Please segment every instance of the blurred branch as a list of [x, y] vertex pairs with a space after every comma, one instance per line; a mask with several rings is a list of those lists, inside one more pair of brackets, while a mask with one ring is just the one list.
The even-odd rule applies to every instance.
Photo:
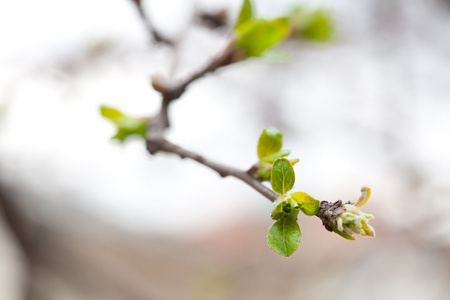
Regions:
[[144, 10], [142, 4], [142, 0], [131, 0], [135, 5], [139, 13], [139, 15], [141, 19], [145, 25], [148, 32], [150, 36], [152, 36], [155, 41], [159, 43], [165, 44], [169, 46], [173, 46], [174, 42], [169, 39], [165, 37], [159, 32], [156, 30], [151, 21], [149, 17]]
[[[168, 114], [169, 107], [173, 100], [175, 100], [182, 96], [188, 86], [195, 81], [201, 78], [207, 74], [213, 72], [222, 67], [233, 63], [243, 59], [243, 54], [234, 47], [234, 41], [231, 41], [222, 53], [202, 69], [176, 85], [172, 85], [165, 83], [160, 79], [156, 78], [152, 78], [152, 84], [155, 90], [161, 93], [162, 97], [162, 104], [159, 112], [152, 122], [149, 123], [148, 130], [148, 139], [159, 139], [163, 137], [165, 129], [169, 127], [170, 124]], [[150, 153], [154, 152], [159, 149], [149, 148]]]
[[202, 24], [208, 28], [214, 30], [223, 28], [228, 26], [227, 22], [228, 16], [228, 11], [224, 9], [214, 12], [202, 12], [198, 13], [197, 17], [199, 21]]
[[14, 204], [4, 192], [3, 190], [0, 190], [0, 209], [3, 213], [6, 223], [12, 232], [16, 239], [20, 247], [23, 251], [25, 255], [28, 260], [32, 257], [34, 246], [33, 247], [31, 225], [30, 223], [19, 208], [17, 203]]
[[21, 210], [18, 203], [14, 203], [9, 194], [5, 193], [4, 189], [0, 187], [0, 209], [3, 213], [5, 222], [11, 231], [22, 253], [24, 254], [26, 262], [26, 271], [24, 279], [24, 299], [26, 300], [31, 299], [33, 280], [36, 262], [37, 252], [38, 253], [34, 226]]

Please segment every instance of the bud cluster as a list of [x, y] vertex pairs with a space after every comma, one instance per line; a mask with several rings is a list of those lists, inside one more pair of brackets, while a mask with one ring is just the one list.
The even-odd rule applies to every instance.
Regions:
[[319, 211], [316, 215], [321, 218], [325, 227], [330, 231], [332, 231], [347, 239], [353, 240], [355, 239], [353, 234], [359, 234], [363, 236], [375, 237], [375, 233], [374, 228], [368, 224], [369, 220], [374, 218], [373, 215], [362, 212], [359, 208], [360, 207], [367, 203], [371, 193], [370, 189], [364, 186], [361, 190], [361, 196], [358, 201], [354, 204], [350, 202], [343, 204], [341, 200], [331, 203], [326, 201], [322, 201]]

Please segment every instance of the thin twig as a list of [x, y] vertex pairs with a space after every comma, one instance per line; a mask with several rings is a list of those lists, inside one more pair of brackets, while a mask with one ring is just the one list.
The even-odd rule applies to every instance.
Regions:
[[147, 139], [147, 147], [150, 153], [154, 154], [160, 151], [163, 152], [175, 154], [182, 158], [189, 158], [198, 162], [216, 171], [221, 177], [225, 177], [229, 176], [237, 178], [246, 183], [268, 199], [273, 203], [278, 197], [280, 195], [263, 185], [259, 180], [253, 177], [245, 171], [239, 169], [215, 162], [206, 158], [203, 156], [174, 144], [164, 139]]
[[172, 86], [163, 82], [157, 78], [152, 78], [152, 86], [162, 94], [162, 104], [158, 115], [149, 122], [147, 134], [147, 150], [152, 154], [159, 152], [163, 152], [176, 154], [182, 158], [189, 158], [198, 162], [216, 171], [220, 176], [224, 177], [231, 176], [237, 178], [246, 183], [264, 196], [273, 203], [280, 195], [263, 185], [259, 180], [246, 171], [241, 170], [212, 161], [194, 152], [185, 149], [168, 141], [164, 137], [165, 128], [169, 127], [169, 118], [168, 113], [169, 107], [173, 100], [178, 99], [185, 91], [188, 86], [195, 81], [203, 77], [208, 73], [213, 72], [222, 67], [241, 60], [244, 58], [244, 54], [234, 47], [234, 40], [231, 40], [222, 53], [203, 68], [193, 74], [176, 85]]
[[167, 101], [170, 102], [174, 100], [179, 98], [185, 91], [188, 86], [193, 82], [203, 77], [208, 73], [213, 72], [222, 67], [238, 61], [242, 59], [243, 57], [238, 50], [235, 49], [234, 45], [234, 41], [231, 41], [225, 48], [223, 52], [204, 67], [187, 78], [177, 84], [172, 86], [164, 82], [158, 78], [152, 78], [152, 84], [155, 89], [156, 90], [161, 93], [163, 97], [163, 101]]
[[[147, 149], [151, 154], [155, 154], [158, 152], [162, 152], [175, 154], [182, 158], [189, 158], [217, 172], [222, 177], [226, 177], [230, 176], [239, 179], [254, 189], [270, 201], [273, 202], [281, 195], [262, 184], [261, 181], [254, 177], [247, 171], [245, 171], [232, 167], [212, 161], [199, 154], [176, 145], [163, 138], [161, 139], [147, 139]], [[343, 205], [341, 199], [333, 203], [326, 201], [321, 201], [320, 209], [315, 216], [319, 218], [324, 226], [328, 231], [332, 231], [332, 230], [329, 224], [343, 212]]]
[[131, 0], [135, 5], [139, 13], [139, 15], [145, 26], [149, 34], [156, 42], [168, 45], [169, 46], [173, 46], [174, 42], [169, 39], [165, 37], [159, 32], [157, 31], [151, 22], [150, 18], [148, 16], [144, 10], [142, 6], [142, 1], [140, 0]]
[[162, 103], [160, 111], [152, 123], [149, 123], [148, 130], [148, 137], [152, 139], [164, 137], [164, 130], [169, 127], [169, 122], [168, 111], [171, 102], [179, 98], [185, 91], [190, 84], [203, 77], [207, 74], [215, 71], [222, 67], [233, 63], [243, 59], [244, 57], [242, 53], [234, 47], [234, 41], [232, 40], [221, 54], [204, 67], [176, 85], [171, 85], [164, 82], [160, 79], [156, 77], [152, 78], [152, 84], [155, 90], [161, 93], [162, 97]]

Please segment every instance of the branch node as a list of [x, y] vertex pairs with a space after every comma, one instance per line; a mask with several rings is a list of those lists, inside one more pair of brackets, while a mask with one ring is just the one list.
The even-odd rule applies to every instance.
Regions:
[[247, 171], [246, 173], [251, 176], [257, 178], [254, 175], [258, 169], [259, 169], [260, 165], [259, 163], [256, 163], [250, 167]]
[[146, 147], [149, 153], [153, 155], [162, 150], [161, 148], [162, 148], [163, 139], [159, 138], [152, 138], [154, 139], [147, 138], [146, 143]]
[[144, 24], [145, 25], [148, 32], [157, 43], [160, 43], [165, 44], [169, 46], [174, 46], [174, 42], [171, 40], [163, 36], [155, 29], [146, 13], [145, 12], [142, 6], [141, 0], [131, 0], [135, 5]]
[[331, 226], [329, 224], [344, 212], [344, 205], [341, 199], [337, 201], [332, 203], [327, 201], [321, 201], [319, 210], [315, 215], [321, 219], [324, 226], [327, 230], [331, 232], [332, 230]]

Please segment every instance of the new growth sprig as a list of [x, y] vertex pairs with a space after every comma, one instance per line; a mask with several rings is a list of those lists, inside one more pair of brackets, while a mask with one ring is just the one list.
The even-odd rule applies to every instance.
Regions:
[[[269, 127], [264, 129], [259, 139], [257, 149], [258, 156], [259, 162], [252, 167], [249, 172], [262, 181], [266, 181], [270, 180], [272, 166], [275, 160], [281, 157], [284, 157], [289, 155], [291, 151], [289, 150], [281, 150], [282, 146], [282, 140], [283, 136], [281, 132], [275, 127]], [[298, 159], [290, 160], [291, 164], [293, 165], [299, 161]]]
[[[151, 82], [154, 89], [161, 94], [161, 109], [156, 115], [144, 118], [134, 118], [108, 106], [101, 106], [101, 114], [116, 126], [118, 132], [111, 138], [123, 143], [132, 136], [144, 139], [149, 153], [153, 155], [159, 152], [171, 153], [183, 158], [189, 158], [215, 171], [222, 177], [233, 177], [242, 181], [273, 203], [271, 215], [275, 222], [270, 228], [268, 234], [268, 245], [276, 252], [284, 256], [291, 256], [299, 246], [302, 234], [297, 220], [300, 213], [306, 216], [315, 216], [321, 219], [323, 224], [327, 230], [334, 232], [347, 239], [354, 239], [354, 233], [373, 237], [375, 234], [373, 229], [368, 223], [374, 216], [361, 212], [359, 208], [369, 200], [370, 189], [362, 188], [362, 197], [354, 204], [349, 202], [345, 204], [340, 200], [335, 202], [319, 201], [303, 192], [290, 192], [295, 182], [295, 173], [293, 167], [299, 160], [285, 158], [290, 154], [290, 150], [282, 150], [282, 133], [275, 127], [265, 128], [260, 136], [257, 147], [258, 161], [248, 170], [236, 168], [216, 162], [201, 155], [168, 141], [166, 137], [166, 130], [169, 126], [169, 108], [172, 102], [181, 97], [190, 84], [223, 67], [251, 58], [263, 56], [277, 44], [291, 35], [308, 40], [325, 40], [331, 37], [332, 25], [328, 13], [322, 10], [308, 11], [297, 8], [286, 16], [273, 19], [257, 19], [252, 1], [244, 0], [238, 19], [232, 29], [229, 42], [223, 51], [206, 66], [179, 83], [171, 83], [159, 78], [153, 77]], [[139, 0], [131, 0], [138, 8], [141, 20], [145, 23], [148, 33], [156, 41], [173, 48], [175, 42], [164, 38], [152, 25]], [[265, 185], [263, 181], [270, 181], [272, 189]]]
[[374, 218], [373, 215], [362, 212], [359, 208], [367, 203], [369, 198], [370, 198], [371, 192], [370, 188], [366, 187], [362, 187], [361, 191], [361, 195], [358, 201], [354, 205], [351, 201], [345, 204], [340, 200], [334, 203], [329, 203], [325, 201], [322, 201], [317, 216], [322, 219], [324, 225], [327, 230], [332, 231], [349, 240], [354, 240], [355, 238], [353, 234], [359, 234], [363, 236], [375, 237], [375, 232], [373, 227], [368, 224], [369, 220]]
[[279, 158], [274, 161], [271, 173], [271, 181], [272, 189], [280, 195], [274, 203], [271, 214], [272, 218], [276, 221], [269, 230], [268, 235], [268, 242], [270, 247], [276, 252], [284, 256], [289, 256], [296, 251], [300, 243], [301, 235], [301, 231], [297, 221], [297, 217], [300, 211], [309, 216], [314, 215], [318, 210], [320, 203], [308, 195], [302, 192], [287, 194], [293, 188], [295, 181], [295, 174], [291, 162], [285, 158]]
[[283, 134], [275, 126], [264, 129], [259, 139], [257, 149], [259, 162], [251, 168], [253, 175], [261, 180], [270, 180], [272, 188], [279, 195], [273, 204], [271, 216], [276, 222], [270, 228], [268, 234], [268, 244], [277, 253], [287, 257], [294, 253], [299, 246], [302, 234], [297, 219], [300, 211], [307, 216], [316, 216], [322, 207], [321, 218], [326, 228], [348, 239], [354, 240], [354, 233], [363, 235], [374, 236], [374, 229], [367, 223], [374, 216], [360, 212], [359, 208], [367, 202], [370, 196], [370, 189], [363, 186], [361, 198], [354, 204], [350, 203], [344, 204], [340, 200], [332, 204], [326, 201], [320, 202], [304, 192], [287, 193], [293, 188], [295, 181], [295, 174], [293, 166], [299, 159], [289, 160], [284, 157], [290, 154], [289, 150], [281, 150]]

